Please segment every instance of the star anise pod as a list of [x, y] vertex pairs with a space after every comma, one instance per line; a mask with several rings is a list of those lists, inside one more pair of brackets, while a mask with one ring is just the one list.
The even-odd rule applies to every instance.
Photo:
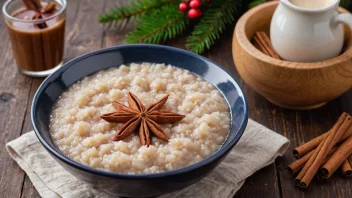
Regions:
[[174, 123], [183, 119], [185, 116], [173, 112], [161, 110], [167, 100], [169, 95], [164, 96], [164, 97], [155, 103], [150, 105], [146, 108], [138, 98], [138, 97], [130, 92], [128, 94], [128, 101], [129, 107], [117, 102], [113, 102], [113, 106], [116, 108], [116, 112], [114, 112], [102, 115], [101, 118], [109, 122], [125, 123], [118, 133], [115, 136], [113, 140], [116, 141], [121, 140], [127, 137], [133, 133], [138, 131], [141, 145], [150, 146], [150, 138], [151, 134], [163, 140], [168, 141], [169, 137], [165, 134], [163, 130], [159, 124], [170, 123]]

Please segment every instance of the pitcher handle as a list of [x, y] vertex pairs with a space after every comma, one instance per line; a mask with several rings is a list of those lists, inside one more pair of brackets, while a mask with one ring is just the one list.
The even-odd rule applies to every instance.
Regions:
[[[330, 25], [333, 27], [335, 27], [341, 23], [347, 24], [352, 30], [352, 14], [348, 13], [343, 13], [341, 14], [335, 15], [335, 16], [331, 18]], [[351, 87], [352, 89], [352, 84]]]
[[346, 13], [341, 13], [343, 14], [339, 14], [331, 18], [330, 24], [334, 27], [341, 23], [345, 23], [346, 24], [352, 29], [352, 14]]

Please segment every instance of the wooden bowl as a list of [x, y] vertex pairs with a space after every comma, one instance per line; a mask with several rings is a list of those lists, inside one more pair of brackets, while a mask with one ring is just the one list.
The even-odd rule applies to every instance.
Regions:
[[[352, 87], [352, 53], [351, 42], [352, 34], [349, 28], [345, 25], [345, 39], [343, 53], [337, 57], [325, 61], [310, 63], [289, 62], [275, 59], [264, 54], [252, 45], [250, 40], [256, 31], [264, 31], [269, 35], [270, 24], [272, 16], [279, 2], [275, 1], [262, 4], [250, 10], [240, 18], [235, 28], [232, 47], [233, 58], [237, 69], [243, 80], [256, 91], [273, 103], [282, 107], [294, 109], [310, 109], [319, 107], [323, 105], [347, 91]], [[339, 8], [339, 12], [349, 12], [342, 8]]]

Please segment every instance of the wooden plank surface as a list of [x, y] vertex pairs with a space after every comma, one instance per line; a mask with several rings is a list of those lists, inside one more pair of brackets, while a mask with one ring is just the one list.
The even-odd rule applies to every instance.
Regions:
[[[232, 60], [231, 47], [232, 32], [230, 29], [225, 35], [212, 49], [203, 55], [219, 64], [236, 78], [244, 90], [248, 100], [250, 112], [250, 118], [287, 137], [291, 142], [289, 151], [282, 157], [277, 159], [275, 163], [266, 167], [247, 179], [243, 187], [236, 193], [235, 197], [320, 197], [352, 197], [352, 180], [343, 178], [337, 174], [328, 183], [320, 183], [313, 181], [309, 189], [304, 191], [293, 186], [293, 176], [287, 173], [286, 166], [293, 161], [291, 150], [297, 146], [328, 130], [343, 111], [352, 113], [352, 91], [316, 110], [304, 111], [296, 111], [283, 109], [271, 104], [261, 96], [257, 94], [242, 81], [235, 68]], [[0, 175], [0, 190], [3, 194], [0, 197], [40, 197], [27, 176], [23, 172], [9, 156], [4, 148], [7, 142], [32, 129], [30, 118], [30, 105], [34, 94], [43, 79], [25, 77], [16, 71], [3, 19], [1, 17], [0, 22], [0, 115], [7, 115], [0, 117], [0, 148]], [[133, 27], [129, 26], [123, 31], [119, 32], [106, 30], [97, 21], [98, 14], [114, 5], [119, 4], [129, 0], [106, 0], [102, 1], [86, 0], [70, 0], [68, 4], [65, 51], [64, 62], [84, 53], [101, 48], [122, 44], [124, 35]], [[185, 40], [184, 36], [164, 44], [183, 48]], [[2, 6], [4, 0], [0, 0]]]
[[[12, 57], [12, 53], [10, 49], [9, 37], [5, 29], [5, 25], [3, 17], [1, 17], [0, 22], [0, 67], [0, 127], [0, 171], [0, 185], [1, 197], [19, 197], [21, 193], [24, 177], [24, 173], [15, 162], [11, 159], [6, 150], [5, 147], [6, 142], [16, 138], [20, 135], [27, 109], [27, 104], [30, 102], [28, 97], [31, 84], [31, 78], [19, 74], [15, 68], [15, 64]], [[4, 4], [2, 0], [1, 5]]]
[[342, 177], [339, 171], [332, 177], [330, 181], [324, 183], [313, 180], [308, 189], [304, 190], [293, 187], [293, 181], [294, 177], [285, 170], [285, 167], [294, 160], [291, 152], [293, 148], [327, 131], [332, 126], [343, 111], [345, 111], [351, 114], [351, 103], [342, 104], [341, 100], [343, 100], [346, 95], [341, 98], [337, 99], [318, 109], [309, 111], [297, 111], [292, 113], [290, 117], [286, 117], [290, 115], [286, 113], [284, 115], [287, 133], [286, 135], [291, 141], [291, 145], [289, 151], [281, 158], [277, 161], [278, 167], [283, 167], [282, 170], [278, 170], [282, 188], [282, 193], [283, 197], [352, 197], [352, 192], [350, 187], [352, 184], [352, 179], [347, 179]]
[[[103, 36], [102, 27], [97, 21], [98, 14], [104, 10], [104, 2], [98, 4], [93, 0], [76, 0], [68, 2], [67, 19], [66, 29], [65, 54], [64, 61], [66, 62], [73, 58], [74, 58], [85, 53], [99, 49], [102, 47], [102, 40]], [[32, 197], [40, 197], [38, 193], [35, 189], [28, 177], [26, 176], [23, 183], [22, 198]], [[27, 115], [25, 119], [24, 126], [22, 132], [23, 133], [33, 130], [31, 123], [30, 116], [30, 103], [27, 108], [28, 110]], [[43, 79], [33, 79], [29, 100], [31, 101], [36, 91]]]

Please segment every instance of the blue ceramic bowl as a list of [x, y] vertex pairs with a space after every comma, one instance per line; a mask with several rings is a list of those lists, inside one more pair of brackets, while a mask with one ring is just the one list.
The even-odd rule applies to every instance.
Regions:
[[[216, 64], [205, 58], [187, 51], [171, 47], [155, 45], [125, 45], [100, 50], [83, 55], [74, 59], [67, 63], [47, 78], [46, 78], [37, 91], [33, 100], [31, 112], [32, 123], [37, 136], [42, 144], [55, 160], [74, 176], [92, 185], [97, 189], [121, 196], [130, 197], [149, 197], [163, 194], [182, 189], [200, 180], [208, 174], [220, 163], [236, 144], [245, 130], [248, 118], [248, 109], [246, 101], [242, 91], [237, 82], [225, 71]], [[55, 145], [52, 140], [49, 131], [49, 116], [52, 108], [55, 102], [62, 93], [71, 85], [81, 79], [98, 71], [111, 67], [116, 67], [122, 64], [134, 63], [146, 62], [170, 64], [174, 66], [188, 70], [204, 78], [219, 89], [227, 100], [229, 104], [231, 112], [231, 129], [228, 137], [221, 148], [213, 154], [205, 159], [195, 164], [175, 170], [171, 171], [154, 174], [149, 174], [131, 175], [114, 173], [95, 169], [78, 163], [64, 155]]]

